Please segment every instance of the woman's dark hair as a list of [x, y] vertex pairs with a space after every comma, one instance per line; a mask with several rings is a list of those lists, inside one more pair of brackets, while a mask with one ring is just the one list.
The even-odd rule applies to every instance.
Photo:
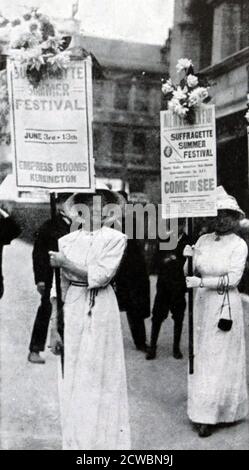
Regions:
[[107, 204], [113, 204], [118, 203], [117, 199], [114, 194], [110, 191], [102, 189], [97, 189], [95, 193], [92, 194], [78, 193], [74, 196], [74, 204], [86, 204], [92, 203], [93, 197], [95, 196], [101, 196], [101, 202], [102, 206], [103, 206]]
[[224, 215], [224, 216], [228, 215], [234, 219], [234, 221], [239, 221], [241, 217], [241, 214], [238, 212], [233, 210], [227, 209], [218, 209], [218, 214]]
[[56, 203], [62, 203], [66, 201], [72, 194], [70, 193], [58, 193], [56, 197]]

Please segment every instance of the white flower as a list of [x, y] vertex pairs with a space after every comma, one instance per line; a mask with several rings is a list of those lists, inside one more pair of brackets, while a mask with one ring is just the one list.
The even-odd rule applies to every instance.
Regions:
[[38, 45], [41, 40], [41, 34], [39, 30], [35, 31], [32, 32], [29, 28], [29, 24], [30, 22], [24, 21], [26, 22], [23, 22], [19, 25], [12, 28], [11, 27], [10, 38], [10, 47], [13, 48], [20, 48], [24, 46], [26, 44], [28, 44], [28, 47], [34, 47]]
[[208, 88], [203, 87], [199, 87], [199, 93], [200, 99], [202, 102], [209, 96], [208, 89]]
[[180, 103], [178, 99], [174, 98], [172, 98], [168, 103], [168, 109], [174, 112], [175, 108], [180, 105]]
[[64, 52], [59, 52], [58, 54], [54, 55], [47, 60], [48, 64], [49, 62], [55, 70], [58, 69], [66, 68], [68, 67], [70, 63], [70, 59], [71, 53], [67, 51], [62, 51]]
[[162, 85], [162, 93], [165, 94], [165, 95], [174, 91], [174, 89], [171, 79], [168, 79], [165, 84], [164, 82]]
[[198, 84], [198, 77], [192, 74], [189, 74], [187, 77], [187, 84], [189, 88], [193, 88], [197, 86]]
[[13, 27], [10, 32], [10, 48], [13, 48], [20, 47], [24, 44], [25, 40], [24, 41], [25, 36], [31, 34], [27, 31], [26, 27], [25, 29], [19, 25], [20, 26]]
[[59, 51], [59, 47], [62, 45], [63, 41], [63, 40], [62, 36], [49, 36], [47, 40], [43, 42], [42, 43], [41, 45], [43, 49], [54, 49]]
[[187, 108], [182, 105], [181, 104], [177, 98], [173, 98], [169, 101], [168, 105], [168, 109], [172, 111], [181, 117], [187, 116], [186, 115], [188, 111], [188, 108]]
[[46, 63], [45, 62], [44, 59], [42, 55], [42, 51], [40, 46], [37, 46], [37, 47], [30, 49], [27, 50], [24, 56], [25, 60], [31, 68], [31, 69], [35, 69], [34, 68], [39, 71], [42, 65]]
[[8, 23], [5, 27], [1, 28], [0, 26], [0, 42], [3, 41], [7, 41], [9, 44], [10, 38], [10, 34], [13, 28], [12, 29], [11, 23]]
[[23, 48], [19, 49], [10, 49], [9, 51], [9, 55], [11, 58], [12, 59], [18, 62], [24, 62], [28, 60], [27, 53], [27, 51]]
[[178, 62], [176, 66], [176, 68], [178, 73], [182, 71], [182, 70], [186, 70], [191, 66], [193, 65], [191, 60], [190, 60], [186, 58], [181, 58], [183, 59], [178, 60]]
[[191, 92], [190, 91], [189, 98], [188, 102], [190, 107], [199, 105], [200, 104], [200, 100], [198, 90], [198, 88], [196, 89]]
[[249, 122], [249, 109], [245, 115], [245, 119], [246, 117], [248, 124]]
[[189, 93], [189, 105], [190, 107], [195, 106], [199, 106], [208, 96], [208, 92], [207, 88], [202, 87], [198, 87]]
[[178, 107], [175, 111], [176, 114], [178, 114], [178, 116], [182, 118], [185, 117], [188, 111], [188, 108], [186, 108], [182, 106]]
[[187, 96], [187, 89], [185, 86], [183, 90], [179, 85], [177, 88], [178, 89], [173, 92], [174, 99], [175, 98], [180, 101], [181, 100], [186, 100]]
[[32, 19], [28, 21], [25, 22], [27, 23], [25, 23], [30, 32], [35, 32], [40, 31], [41, 26], [39, 21], [36, 20], [36, 19]]

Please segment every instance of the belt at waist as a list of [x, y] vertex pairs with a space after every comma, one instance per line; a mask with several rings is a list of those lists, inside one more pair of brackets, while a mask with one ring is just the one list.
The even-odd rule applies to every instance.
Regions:
[[80, 287], [88, 287], [88, 283], [83, 281], [72, 281], [71, 280], [70, 285]]

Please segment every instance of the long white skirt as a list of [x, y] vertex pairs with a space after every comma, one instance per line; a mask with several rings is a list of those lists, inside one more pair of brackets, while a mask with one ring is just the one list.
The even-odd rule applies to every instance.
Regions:
[[235, 289], [230, 290], [230, 299], [233, 323], [231, 330], [227, 332], [221, 331], [217, 326], [220, 315], [220, 308], [223, 296], [217, 294], [215, 290], [203, 289], [197, 289], [194, 313], [194, 374], [188, 377], [188, 416], [194, 422], [210, 424], [233, 422], [246, 417], [248, 412], [248, 398], [246, 378], [246, 366], [245, 343], [243, 309], [239, 292]]
[[88, 316], [89, 306], [89, 291], [84, 287], [69, 286], [64, 307], [64, 319], [65, 323], [64, 336], [64, 378], [59, 381], [59, 388], [63, 442], [63, 450], [130, 450], [130, 432], [128, 408], [126, 373], [125, 367], [123, 343], [119, 310], [115, 294], [111, 286], [99, 289], [92, 312], [92, 316]]

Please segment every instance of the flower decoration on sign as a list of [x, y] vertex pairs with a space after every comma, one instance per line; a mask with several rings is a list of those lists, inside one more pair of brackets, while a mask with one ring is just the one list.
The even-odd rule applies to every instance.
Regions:
[[245, 117], [247, 121], [248, 124], [249, 122], [249, 92], [247, 95], [247, 111], [245, 115]]
[[0, 72], [0, 143], [5, 140], [9, 140], [10, 133], [9, 132], [8, 126], [9, 122], [9, 103], [7, 85], [7, 78], [6, 71], [4, 70]]
[[182, 58], [178, 62], [176, 66], [177, 73], [182, 76], [179, 84], [175, 85], [170, 78], [162, 84], [162, 93], [164, 94], [167, 104], [167, 109], [171, 110], [181, 118], [186, 120], [189, 124], [194, 124], [195, 120], [195, 112], [198, 107], [204, 103], [208, 103], [210, 101], [209, 92], [208, 93], [209, 87], [206, 79], [197, 74], [195, 75], [192, 61], [186, 58]]
[[70, 62], [70, 51], [66, 50], [67, 45], [62, 36], [57, 33], [55, 27], [48, 17], [39, 12], [37, 9], [33, 8], [30, 12], [25, 14], [20, 18], [8, 23], [9, 36], [10, 40], [10, 48], [9, 53], [10, 57], [26, 66], [26, 71], [28, 79], [34, 87], [38, 86], [41, 79], [47, 76], [61, 76], [63, 69], [67, 68]]

